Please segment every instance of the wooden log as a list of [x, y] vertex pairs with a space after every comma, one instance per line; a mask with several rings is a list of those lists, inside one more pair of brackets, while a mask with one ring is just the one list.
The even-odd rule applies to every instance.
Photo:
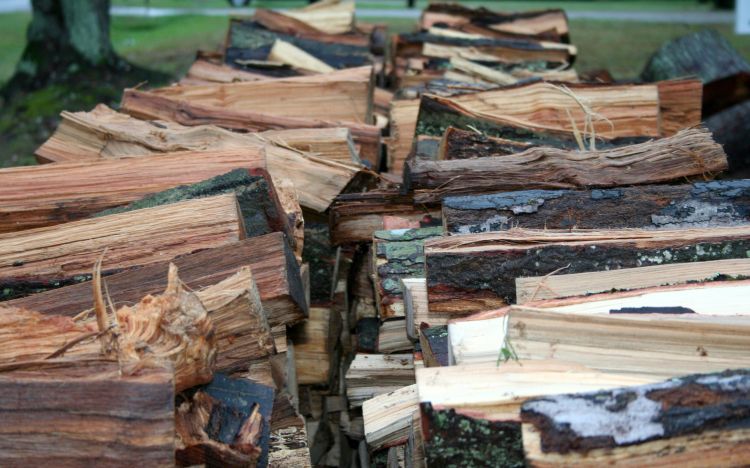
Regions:
[[750, 220], [746, 215], [750, 206], [750, 180], [723, 180], [680, 185], [656, 185], [575, 191], [567, 190], [530, 190], [470, 196], [450, 196], [443, 199], [442, 219], [447, 232], [453, 234], [465, 234], [504, 230], [513, 227], [563, 229], [577, 228], [586, 229], [652, 228], [665, 229], [745, 224]]
[[402, 293], [400, 278], [419, 277], [425, 275], [424, 264], [424, 250], [423, 246], [426, 240], [442, 235], [442, 227], [431, 227], [416, 229], [402, 229], [386, 231], [376, 231], [373, 235], [373, 277], [379, 314], [382, 319], [404, 316]]
[[260, 25], [264, 23], [269, 24], [269, 14], [265, 14], [261, 21], [252, 21], [234, 20], [230, 22], [224, 54], [224, 60], [226, 64], [239, 68], [252, 68], [253, 61], [264, 60], [270, 47], [277, 38], [290, 43], [337, 69], [345, 69], [373, 64], [373, 57], [370, 52], [370, 46], [366, 44], [356, 35], [335, 35], [339, 39], [335, 42], [331, 41], [332, 36], [318, 34], [314, 35], [300, 29], [296, 29], [296, 24], [290, 26], [296, 30], [291, 34], [286, 31], [282, 32], [272, 31]]
[[411, 149], [416, 127], [417, 118], [419, 113], [420, 105], [420, 99], [404, 99], [402, 100], [394, 100], [391, 104], [390, 108], [391, 130], [391, 136], [388, 145], [388, 161], [387, 165], [390, 172], [400, 174], [403, 169], [403, 165]]
[[182, 403], [175, 413], [176, 437], [176, 458], [178, 466], [191, 466], [197, 464], [218, 464], [224, 466], [246, 466], [254, 464], [266, 466], [268, 458], [271, 413], [273, 408], [274, 396], [274, 389], [242, 379], [232, 379], [221, 374], [217, 374], [216, 378], [207, 386], [195, 393], [191, 400]]
[[[191, 184], [223, 174], [237, 168], [254, 169], [265, 169], [265, 158], [262, 149], [248, 148], [243, 150], [222, 151], [203, 153], [169, 153], [157, 159], [140, 158], [108, 161], [42, 165], [3, 169], [0, 173], [0, 206], [0, 232], [12, 232], [78, 220], [105, 209], [130, 203], [148, 194], [185, 184]], [[250, 179], [245, 170], [246, 178]]]
[[[557, 189], [644, 184], [664, 182], [692, 176], [709, 176], [728, 168], [726, 155], [704, 127], [680, 131], [677, 135], [650, 142], [597, 151], [571, 151], [553, 148], [538, 147], [513, 155], [465, 160], [429, 161], [415, 159], [407, 163], [404, 174], [404, 190], [411, 189], [420, 191], [415, 194], [415, 202], [425, 202], [436, 201], [440, 196], [487, 192], [488, 190], [503, 191], [534, 189]], [[622, 171], [626, 165], [630, 170]]]
[[295, 409], [290, 395], [285, 393], [277, 393], [274, 403], [271, 419], [271, 431], [269, 449], [269, 466], [295, 466], [305, 468], [310, 468], [311, 464], [305, 420]]
[[428, 227], [438, 224], [439, 218], [439, 210], [435, 205], [419, 206], [414, 206], [413, 197], [409, 194], [403, 195], [396, 189], [378, 189], [367, 192], [343, 194], [336, 198], [331, 208], [331, 241], [335, 245], [369, 242], [372, 238], [374, 232], [387, 229], [386, 224], [391, 224], [395, 218], [411, 227]]
[[414, 362], [412, 354], [395, 354], [389, 355], [367, 354], [358, 353], [346, 373], [346, 393], [351, 407], [361, 406], [364, 401], [372, 398], [377, 395], [384, 394], [414, 383]]
[[[551, 355], [557, 360], [576, 363], [604, 372], [651, 375], [663, 378], [699, 372], [716, 372], [729, 368], [742, 367], [747, 360], [746, 331], [750, 328], [746, 323], [723, 323], [719, 320], [692, 320], [678, 315], [660, 316], [656, 314], [637, 316], [633, 314], [587, 315], [569, 314], [513, 305], [509, 310], [492, 311], [473, 316], [471, 320], [458, 320], [449, 324], [449, 335], [452, 350], [457, 349], [453, 337], [469, 336], [465, 324], [477, 330], [484, 326], [484, 341], [463, 339], [463, 353], [453, 353], [455, 364], [470, 364], [491, 363], [497, 365], [498, 361], [527, 360], [549, 359]], [[497, 319], [505, 321], [498, 326]]]
[[352, 1], [331, 1], [327, 2], [320, 2], [309, 5], [303, 8], [287, 10], [282, 14], [297, 19], [329, 34], [342, 34], [353, 30], [355, 19], [355, 3]]
[[613, 375], [594, 372], [578, 366], [550, 361], [524, 361], [521, 366], [516, 364], [475, 366], [455, 366], [443, 368], [427, 368], [417, 370], [417, 388], [425, 454], [429, 465], [470, 465], [490, 457], [500, 466], [525, 466], [519, 412], [521, 404], [527, 399], [569, 389], [573, 391], [588, 391], [653, 382], [655, 378]]
[[450, 365], [450, 350], [448, 336], [448, 330], [446, 325], [440, 325], [429, 327], [424, 325], [420, 325], [419, 334], [419, 340], [423, 355], [424, 367], [437, 367]]
[[0, 234], [0, 281], [3, 285], [5, 299], [27, 295], [39, 290], [54, 288], [86, 280], [95, 262], [105, 251], [103, 272], [110, 273], [123, 269], [159, 262], [198, 250], [225, 245], [243, 239], [245, 235], [235, 195], [227, 194], [98, 218], [89, 219], [13, 233]]
[[304, 21], [296, 18], [293, 14], [289, 14], [266, 9], [258, 8], [253, 15], [253, 20], [265, 28], [275, 32], [301, 38], [310, 39], [324, 43], [337, 44], [346, 44], [355, 46], [366, 47], [370, 47], [370, 41], [368, 37], [364, 35], [354, 34], [345, 34], [351, 30], [349, 28], [341, 33], [333, 34], [327, 33]]
[[300, 69], [317, 73], [327, 73], [331, 72], [335, 69], [324, 62], [309, 54], [303, 50], [283, 40], [277, 39], [273, 44], [267, 57], [268, 60], [278, 62]]
[[654, 81], [689, 76], [697, 76], [704, 84], [703, 101], [704, 105], [703, 116], [708, 116], [748, 98], [747, 84], [750, 77], [750, 64], [718, 32], [711, 30], [704, 30], [677, 38], [666, 43], [652, 55], [641, 74], [643, 81]]
[[[183, 151], [205, 151], [218, 148], [236, 152], [239, 148], [265, 152], [269, 172], [275, 178], [291, 178], [300, 194], [301, 203], [311, 208], [324, 211], [336, 195], [347, 190], [356, 190], [363, 185], [371, 184], [372, 175], [361, 171], [361, 167], [329, 160], [312, 154], [291, 149], [284, 142], [285, 134], [251, 135], [242, 135], [211, 126], [187, 127], [173, 123], [143, 121], [98, 107], [96, 112], [64, 115], [64, 122], [59, 131], [36, 152], [46, 160], [54, 161], [76, 159], [80, 146], [87, 158], [116, 158], [128, 156], [146, 156], [170, 152], [177, 148]], [[79, 141], [97, 141], [98, 143], [81, 145]], [[101, 141], [106, 142], [106, 152], [101, 146]], [[158, 125], [159, 131], [154, 131], [154, 125]]]
[[83, 466], [93, 462], [110, 466], [172, 466], [174, 462], [174, 402], [173, 371], [167, 367], [147, 367], [135, 374], [123, 374], [118, 363], [100, 360], [82, 362], [52, 360], [14, 370], [0, 372], [0, 414], [4, 423], [0, 431], [0, 462], [5, 466], [36, 466], [47, 463], [53, 458], [59, 466]]
[[305, 236], [306, 242], [302, 260], [310, 265], [310, 295], [312, 304], [321, 305], [328, 305], [337, 282], [335, 275], [337, 249], [331, 245], [329, 225], [323, 217], [309, 215], [305, 213]]
[[[288, 215], [285, 215], [270, 177], [267, 173], [260, 172], [257, 176], [242, 169], [238, 169], [188, 186], [181, 186], [150, 194], [129, 204], [99, 212], [94, 216], [103, 216], [169, 204], [182, 201], [228, 193], [235, 193], [240, 210], [246, 235], [252, 237], [268, 234], [275, 231], [284, 233], [293, 250], [301, 252], [302, 247], [295, 244], [296, 239]], [[139, 158], [135, 161], [148, 160], [158, 162], [161, 158]], [[123, 159], [123, 163], [132, 163], [127, 159]]]
[[750, 164], [748, 141], [740, 137], [750, 126], [750, 101], [744, 101], [714, 114], [705, 120], [705, 125], [712, 133], [716, 141], [721, 144], [727, 154], [729, 163], [729, 171], [733, 176], [744, 177]]
[[288, 146], [301, 151], [312, 153], [319, 157], [344, 164], [353, 164], [360, 167], [363, 163], [360, 158], [350, 131], [347, 127], [333, 127], [331, 128], [300, 129], [270, 130], [260, 133], [260, 137], [270, 140], [280, 146]]
[[216, 366], [217, 371], [230, 373], [247, 369], [247, 361], [268, 357], [274, 352], [274, 344], [267, 318], [262, 306], [260, 295], [250, 267], [244, 267], [235, 274], [216, 284], [195, 293], [206, 309], [214, 325], [218, 351]]
[[576, 273], [678, 263], [728, 259], [745, 257], [745, 245], [750, 232], [746, 226], [718, 228], [671, 230], [578, 231], [567, 234], [560, 231], [513, 230], [501, 233], [455, 236], [427, 241], [425, 247], [428, 295], [430, 311], [464, 314], [516, 302], [514, 278], [550, 274], [561, 268], [567, 273]]
[[318, 119], [310, 117], [283, 116], [245, 109], [237, 110], [194, 104], [184, 100], [180, 100], [153, 93], [130, 90], [125, 90], [121, 104], [121, 110], [137, 118], [153, 120], [167, 120], [189, 127], [209, 124], [231, 130], [258, 132], [275, 129], [346, 127], [351, 130], [354, 141], [359, 145], [362, 158], [373, 163], [373, 168], [378, 166], [380, 155], [380, 129], [376, 126], [360, 122], [340, 121], [329, 119]]
[[491, 156], [496, 156], [519, 153], [535, 146], [534, 144], [488, 136], [474, 131], [462, 130], [452, 126], [447, 128], [440, 141], [440, 145], [436, 157], [437, 160], [455, 159], [467, 159]]
[[365, 428], [365, 438], [371, 450], [377, 450], [384, 447], [399, 445], [407, 441], [409, 432], [412, 426], [413, 419], [418, 419], [418, 397], [416, 385], [410, 385], [389, 393], [379, 395], [364, 402], [362, 406]]
[[601, 293], [620, 291], [631, 291], [651, 288], [668, 285], [701, 283], [715, 279], [724, 280], [737, 280], [750, 276], [750, 259], [734, 259], [652, 266], [605, 271], [516, 278], [516, 299], [519, 305], [534, 301], [535, 307], [539, 305], [540, 301], [577, 296], [595, 297]]
[[258, 81], [270, 78], [266, 76], [258, 73], [241, 70], [200, 57], [195, 60], [186, 73], [185, 77], [180, 80], [179, 83], [185, 85], [205, 84], [214, 83], [229, 83], [241, 81]]
[[425, 325], [428, 327], [434, 327], [447, 325], [449, 319], [452, 318], [452, 314], [443, 314], [432, 312], [429, 309], [426, 278], [402, 278], [401, 281], [405, 313], [407, 331], [407, 336], [413, 341], [417, 341], [420, 337], [419, 332]]
[[[271, 326], [300, 321], [305, 317], [307, 310], [298, 266], [281, 233], [274, 233], [178, 257], [171, 261], [179, 268], [182, 281], [192, 290], [202, 290], [229, 278], [239, 269], [246, 265], [250, 267], [259, 292], [264, 311]], [[106, 277], [106, 281], [111, 300], [117, 306], [135, 303], [146, 294], [152, 294], [165, 290], [169, 262], [160, 262], [129, 271], [114, 274]], [[6, 305], [37, 311], [44, 314], [73, 316], [91, 307], [93, 294], [92, 283], [88, 281], [9, 301]]]
[[[741, 388], [750, 381], [750, 374], [745, 368], [718, 373], [686, 376], [662, 382], [595, 392], [577, 393], [541, 397], [525, 402], [522, 409], [524, 451], [530, 466], [558, 466], [567, 462], [579, 466], [599, 466], [610, 463], [627, 463], [635, 465], [665, 466], [679, 464], [685, 466], [742, 466], [749, 455], [747, 401]], [[611, 405], [615, 401], [622, 402], [620, 406]], [[581, 412], [582, 407], [587, 408], [584, 416]], [[611, 426], [616, 419], [617, 430]]]
[[385, 354], [410, 351], [415, 347], [406, 334], [406, 320], [402, 318], [384, 321], [380, 326], [377, 340], [377, 348], [378, 352]]
[[335, 325], [335, 317], [330, 308], [311, 307], [307, 321], [296, 326], [290, 333], [290, 337], [294, 344], [294, 353], [297, 381], [301, 385], [329, 385], [333, 373], [332, 367], [338, 364], [334, 359], [334, 349], [337, 339], [336, 330], [340, 328]]

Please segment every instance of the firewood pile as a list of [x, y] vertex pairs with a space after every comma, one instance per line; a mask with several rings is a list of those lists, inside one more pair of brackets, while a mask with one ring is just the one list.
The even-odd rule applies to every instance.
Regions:
[[170, 87], [125, 89], [119, 110], [100, 105], [86, 112], [63, 112], [58, 130], [35, 152], [40, 165], [0, 170], [0, 402], [2, 466], [33, 466], [56, 460], [64, 466], [503, 466], [744, 466], [750, 458], [750, 308], [750, 181], [739, 178], [746, 164], [742, 136], [723, 127], [743, 128], [749, 66], [720, 35], [701, 33], [676, 40], [654, 53], [639, 82], [615, 82], [606, 70], [577, 75], [572, 67], [577, 51], [563, 10], [505, 13], [434, 3], [423, 12], [417, 32], [391, 35], [384, 26], [356, 21], [353, 2], [325, 0], [301, 9], [281, 12], [258, 9], [252, 18], [232, 19], [221, 52], [200, 52], [184, 78]]

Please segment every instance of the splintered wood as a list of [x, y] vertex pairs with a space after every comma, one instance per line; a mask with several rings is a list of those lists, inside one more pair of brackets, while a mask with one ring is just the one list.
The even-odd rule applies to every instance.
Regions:
[[322, 0], [299, 9], [255, 9], [251, 17], [231, 19], [219, 51], [199, 51], [186, 74], [171, 86], [125, 89], [117, 111], [101, 103], [89, 111], [63, 111], [57, 129], [35, 152], [39, 166], [0, 169], [0, 429], [0, 466], [62, 465], [283, 467], [602, 466], [745, 466], [750, 458], [750, 373], [750, 185], [746, 145], [750, 66], [717, 32], [701, 32], [671, 41], [650, 58], [640, 80], [622, 80], [605, 70], [578, 70], [576, 34], [563, 9], [510, 12], [431, 2], [410, 31], [391, 35], [385, 25], [361, 21], [351, 0]]

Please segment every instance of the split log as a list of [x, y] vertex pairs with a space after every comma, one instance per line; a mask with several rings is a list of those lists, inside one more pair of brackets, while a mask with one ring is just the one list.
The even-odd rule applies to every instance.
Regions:
[[749, 407], [744, 389], [750, 382], [750, 374], [745, 368], [712, 374], [691, 375], [662, 382], [595, 392], [578, 393], [541, 397], [525, 402], [522, 408], [524, 451], [529, 465], [535, 467], [574, 464], [578, 466], [600, 466], [614, 463], [657, 466], [677, 465], [688, 466], [742, 466], [750, 455], [749, 432], [747, 428]]
[[184, 78], [179, 81], [180, 84], [187, 85], [218, 83], [230, 83], [242, 81], [258, 81], [271, 78], [268, 76], [238, 69], [208, 60], [204, 58], [198, 57], [188, 70]]
[[269, 466], [292, 466], [304, 468], [310, 468], [311, 464], [305, 420], [294, 408], [291, 396], [285, 393], [277, 393], [274, 403], [271, 419], [271, 429], [269, 449]]
[[401, 100], [394, 100], [390, 105], [391, 135], [388, 145], [388, 170], [393, 173], [400, 174], [403, 169], [403, 165], [411, 149], [415, 133], [417, 118], [419, 114], [420, 104], [420, 99], [405, 99]]
[[[516, 299], [519, 304], [525, 304], [533, 301], [536, 308], [543, 300], [580, 296], [595, 297], [601, 293], [613, 293], [617, 291], [637, 291], [636, 294], [641, 294], [643, 288], [653, 288], [666, 285], [687, 284], [694, 286], [699, 283], [715, 280], [732, 280], [731, 286], [742, 282], [736, 280], [750, 277], [750, 259], [733, 259], [663, 265], [657, 265], [616, 270], [581, 273], [564, 274], [564, 271], [556, 275], [516, 278]], [[739, 309], [735, 309], [733, 313], [739, 313]]]
[[274, 393], [272, 388], [241, 379], [232, 379], [218, 373], [211, 383], [194, 394], [191, 399], [182, 403], [175, 411], [176, 441], [176, 457], [178, 466], [189, 466], [200, 464], [231, 466], [267, 466], [270, 431], [270, 419], [273, 407]]
[[704, 83], [703, 101], [704, 105], [703, 116], [708, 116], [747, 99], [750, 76], [750, 65], [738, 51], [731, 46], [727, 40], [714, 30], [708, 29], [680, 37], [666, 43], [652, 55], [640, 76], [645, 81], [655, 81], [686, 76], [697, 76]]
[[598, 151], [574, 151], [545, 147], [536, 147], [518, 154], [465, 160], [429, 161], [415, 159], [407, 163], [404, 174], [404, 190], [413, 189], [418, 191], [415, 195], [415, 202], [433, 202], [444, 196], [486, 192], [490, 190], [503, 191], [534, 189], [563, 189], [658, 183], [694, 176], [710, 176], [727, 168], [727, 158], [721, 146], [716, 143], [705, 128], [695, 128], [681, 131], [676, 135], [651, 142]]
[[412, 354], [403, 354], [383, 355], [358, 353], [346, 373], [346, 393], [351, 407], [361, 406], [364, 401], [372, 398], [377, 395], [391, 392], [414, 383], [414, 360]]
[[491, 137], [475, 131], [464, 130], [451, 126], [446, 129], [443, 135], [436, 157], [437, 160], [457, 159], [468, 159], [519, 153], [537, 145], [529, 143], [500, 138]]
[[[36, 152], [46, 161], [64, 161], [80, 157], [79, 152], [87, 158], [118, 158], [128, 156], [140, 157], [174, 151], [202, 152], [216, 148], [237, 153], [239, 147], [246, 151], [265, 151], [268, 170], [276, 178], [291, 178], [299, 192], [302, 203], [310, 208], [324, 211], [336, 196], [343, 191], [356, 190], [363, 185], [371, 184], [372, 175], [351, 164], [344, 164], [311, 154], [291, 149], [283, 142], [285, 136], [283, 132], [257, 135], [242, 135], [212, 126], [186, 127], [175, 123], [142, 121], [110, 110], [100, 106], [92, 113], [64, 114], [61, 128]], [[185, 154], [187, 160], [192, 154]]]
[[442, 219], [447, 232], [453, 234], [464, 234], [506, 230], [512, 227], [562, 229], [578, 228], [583, 229], [655, 228], [666, 229], [735, 225], [750, 222], [750, 180], [724, 180], [681, 185], [654, 185], [578, 191], [562, 190], [530, 190], [470, 196], [450, 196], [443, 199]]
[[493, 11], [483, 7], [477, 8], [471, 8], [455, 3], [431, 3], [423, 12], [420, 22], [421, 27], [425, 29], [437, 24], [444, 24], [453, 28], [468, 24], [484, 25], [498, 31], [505, 31], [512, 34], [535, 35], [550, 38], [549, 34], [554, 34], [561, 40], [567, 41], [567, 36], [569, 31], [568, 20], [564, 10], [560, 9], [552, 9], [509, 13]]
[[352, 34], [351, 23], [345, 26], [345, 29], [340, 29], [338, 33], [333, 33], [326, 32], [304, 21], [309, 18], [302, 18], [295, 16], [302, 11], [293, 11], [279, 12], [260, 8], [255, 11], [253, 17], [253, 21], [272, 31], [300, 38], [310, 39], [319, 42], [331, 44], [345, 44], [353, 46], [366, 47], [370, 47], [370, 38], [362, 34]]
[[384, 321], [380, 326], [377, 341], [377, 349], [379, 353], [388, 354], [413, 350], [414, 346], [406, 334], [406, 320], [402, 318]]
[[428, 228], [406, 229], [383, 231], [376, 231], [373, 235], [373, 279], [380, 318], [404, 317], [404, 311], [400, 278], [421, 277], [425, 275], [424, 245], [425, 241], [442, 235], [442, 227], [432, 227]]
[[389, 229], [386, 225], [396, 220], [414, 228], [434, 226], [439, 223], [439, 210], [435, 205], [415, 206], [411, 194], [403, 195], [397, 190], [389, 189], [380, 189], [361, 193], [352, 193], [339, 195], [332, 205], [330, 221], [331, 229], [331, 240], [334, 245], [351, 244], [371, 241], [374, 232]]
[[338, 321], [330, 308], [311, 307], [307, 321], [298, 325], [290, 331], [290, 337], [294, 344], [294, 353], [297, 381], [299, 385], [328, 385], [331, 381], [333, 374], [332, 368], [338, 365], [334, 358], [334, 348], [337, 342], [337, 330], [340, 330], [340, 316]]
[[122, 373], [121, 367], [115, 362], [95, 360], [81, 362], [62, 360], [52, 360], [14, 370], [0, 372], [0, 417], [4, 422], [0, 431], [0, 464], [7, 466], [39, 466], [55, 460], [55, 464], [63, 466], [84, 466], [93, 462], [110, 466], [172, 466], [174, 462], [174, 398], [173, 371], [167, 367], [146, 367], [134, 374]]
[[[355, 35], [342, 35], [314, 34], [310, 32], [309, 27], [305, 30], [297, 29], [291, 34], [286, 31], [278, 31], [268, 30], [279, 26], [280, 21], [266, 13], [262, 13], [263, 17], [258, 21], [234, 20], [230, 22], [224, 54], [225, 63], [236, 68], [253, 69], [252, 63], [265, 60], [269, 50], [275, 40], [280, 39], [290, 43], [321, 60], [336, 69], [345, 69], [373, 64], [373, 57], [370, 53], [370, 46]], [[283, 25], [278, 29], [295, 28], [300, 23]], [[339, 38], [336, 42], [330, 41], [334, 37]], [[267, 29], [263, 23], [273, 27]], [[289, 19], [284, 22], [290, 23]]]
[[329, 160], [351, 165], [362, 166], [363, 162], [360, 158], [350, 131], [347, 127], [334, 127], [330, 128], [271, 130], [260, 133], [259, 136], [281, 146], [287, 146], [305, 152], [312, 153], [316, 156]]
[[112, 273], [118, 270], [159, 262], [198, 250], [230, 244], [244, 238], [245, 234], [235, 195], [227, 194], [113, 215], [11, 233], [0, 234], [0, 282], [3, 286], [5, 299], [27, 295], [36, 291], [54, 288], [86, 280], [97, 259], [105, 252], [105, 273]]
[[329, 225], [324, 217], [305, 213], [305, 248], [303, 252], [303, 262], [310, 264], [310, 296], [312, 304], [325, 305], [329, 304], [337, 282], [335, 275], [337, 249], [331, 245]]
[[301, 21], [327, 33], [332, 34], [342, 34], [350, 31], [354, 28], [355, 16], [355, 3], [352, 1], [333, 0], [314, 3], [303, 8], [287, 10], [283, 14]]
[[464, 314], [516, 302], [514, 278], [552, 274], [561, 268], [566, 274], [678, 263], [744, 258], [750, 230], [747, 226], [718, 228], [670, 230], [577, 231], [572, 232], [554, 231], [514, 230], [497, 233], [455, 236], [426, 241], [425, 248], [428, 294], [430, 311]]
[[254, 132], [278, 129], [344, 127], [350, 128], [354, 140], [360, 147], [360, 154], [363, 159], [371, 162], [374, 167], [378, 167], [380, 156], [380, 130], [377, 126], [366, 124], [361, 121], [338, 121], [330, 119], [318, 119], [307, 116], [298, 118], [298, 113], [293, 116], [284, 116], [245, 109], [237, 110], [195, 104], [184, 100], [175, 99], [154, 93], [131, 90], [125, 90], [121, 105], [122, 111], [138, 118], [152, 120], [165, 120], [175, 122], [184, 126], [213, 125], [231, 130]]
[[370, 449], [375, 450], [386, 447], [402, 444], [407, 441], [409, 432], [412, 426], [413, 419], [418, 419], [418, 397], [416, 385], [410, 385], [389, 393], [379, 395], [364, 402], [362, 406], [365, 428], [365, 437]]
[[454, 367], [417, 369], [417, 389], [425, 454], [428, 465], [443, 466], [449, 464], [463, 466], [481, 463], [489, 457], [500, 466], [525, 467], [519, 412], [521, 404], [528, 398], [568, 391], [590, 391], [653, 382], [649, 377], [613, 375], [593, 372], [579, 366], [549, 361], [524, 361], [521, 366], [516, 364]]
[[146, 158], [44, 165], [0, 169], [0, 233], [24, 230], [82, 219], [101, 210], [126, 204], [138, 199], [147, 194], [186, 184], [191, 184], [223, 174], [237, 168], [254, 169], [257, 176], [253, 177], [244, 172], [247, 183], [252, 179], [261, 179], [262, 173], [256, 170], [265, 168], [265, 157], [262, 149], [248, 148], [241, 150], [220, 151], [207, 153], [168, 153], [157, 159]]
[[307, 117], [315, 119], [324, 119], [368, 123], [372, 123], [373, 91], [372, 76], [362, 79], [351, 79], [321, 83], [280, 80], [268, 80], [253, 82], [241, 82], [229, 84], [217, 84], [190, 86], [173, 86], [151, 90], [153, 94], [198, 105], [215, 107], [239, 111], [250, 108], [258, 112], [281, 116], [296, 117], [302, 108]]
[[[271, 326], [300, 321], [306, 316], [307, 308], [298, 266], [281, 233], [274, 233], [178, 257], [171, 261], [179, 268], [182, 281], [192, 290], [202, 290], [227, 279], [244, 266], [250, 266], [254, 280], [258, 289], [264, 311]], [[107, 276], [106, 281], [111, 300], [117, 306], [135, 303], [145, 294], [153, 294], [165, 290], [168, 267], [168, 261], [155, 264]], [[92, 283], [88, 281], [9, 301], [6, 305], [34, 310], [47, 315], [60, 315], [73, 316], [91, 307], [91, 300], [93, 296]]]
[[267, 56], [267, 60], [285, 64], [301, 70], [316, 73], [329, 73], [335, 69], [324, 62], [309, 54], [303, 50], [283, 40], [277, 39], [273, 44]]
[[424, 325], [420, 325], [419, 334], [419, 340], [422, 351], [424, 367], [438, 367], [450, 365], [450, 350], [448, 336], [448, 330], [446, 325], [441, 325], [429, 327]]
[[[448, 324], [452, 351], [459, 348], [459, 342], [453, 336], [468, 336], [468, 330], [484, 328], [485, 341], [463, 339], [463, 353], [453, 353], [454, 362], [459, 365], [487, 363], [497, 365], [498, 361], [554, 359], [583, 365], [601, 372], [651, 375], [660, 378], [665, 378], [699, 372], [717, 372], [725, 369], [742, 367], [747, 363], [748, 353], [747, 333], [750, 327], [747, 323], [724, 323], [717, 321], [685, 319], [678, 315], [671, 315], [667, 318], [654, 314], [639, 316], [632, 314], [586, 315], [568, 314], [512, 305], [509, 310], [490, 311]], [[497, 326], [497, 320], [505, 321]]]
[[[295, 252], [301, 252], [303, 246], [295, 245], [296, 238], [289, 219], [282, 210], [282, 206], [268, 174], [258, 171], [260, 175], [256, 176], [243, 169], [239, 169], [187, 186], [181, 186], [150, 194], [145, 197], [126, 205], [106, 210], [94, 216], [103, 216], [127, 212], [140, 209], [166, 205], [177, 202], [229, 193], [234, 193], [237, 199], [246, 235], [251, 238], [275, 232], [284, 232], [288, 241]], [[130, 165], [145, 160], [155, 162], [161, 161], [161, 157], [156, 158], [138, 158], [133, 161], [127, 159], [119, 160]]]

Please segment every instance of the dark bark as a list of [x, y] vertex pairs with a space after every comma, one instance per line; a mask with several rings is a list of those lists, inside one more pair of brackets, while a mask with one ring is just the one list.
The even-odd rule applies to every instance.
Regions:
[[524, 468], [525, 464], [520, 424], [516, 422], [494, 421], [466, 416], [451, 409], [434, 409], [430, 402], [420, 404], [426, 461], [428, 466], [475, 466], [511, 468]]
[[336, 257], [336, 248], [331, 244], [329, 225], [324, 218], [316, 216], [305, 210], [304, 242], [302, 257], [303, 263], [310, 263], [310, 295], [312, 304], [329, 305], [336, 282], [334, 276]]
[[454, 159], [468, 159], [477, 157], [496, 156], [507, 154], [512, 154], [521, 152], [536, 145], [524, 142], [492, 137], [472, 131], [459, 129], [451, 126], [447, 128], [443, 136], [437, 156], [437, 160]]
[[706, 126], [713, 134], [716, 141], [722, 145], [728, 157], [730, 175], [734, 177], [750, 177], [750, 139], [746, 138], [750, 131], [750, 99], [725, 109], [711, 116], [704, 122]]
[[[493, 241], [484, 244], [486, 251], [462, 251], [458, 249], [441, 250], [438, 243], [428, 244], [425, 249], [428, 295], [431, 311], [464, 314], [498, 307], [516, 302], [515, 277], [541, 276], [565, 267], [564, 273], [574, 273], [639, 267], [644, 266], [736, 258], [745, 258], [750, 247], [750, 235], [738, 235], [731, 239], [714, 236], [709, 228], [701, 237], [691, 240], [672, 239], [668, 240], [660, 239], [657, 230], [651, 239], [610, 241], [603, 243], [591, 241], [567, 245], [553, 242], [544, 242], [511, 249], [491, 248]], [[467, 249], [472, 244], [467, 242]]]
[[750, 180], [724, 180], [690, 185], [629, 187], [584, 191], [554, 190], [531, 190], [483, 195], [447, 197], [443, 200], [443, 221], [448, 233], [463, 234], [505, 230], [512, 227], [563, 229], [673, 228], [703, 227], [741, 224], [750, 222]]
[[[224, 247], [210, 249], [177, 258], [171, 261], [178, 267], [181, 280], [192, 290], [197, 290], [217, 283], [232, 275], [243, 266], [250, 265], [266, 313], [272, 326], [302, 320], [308, 312], [297, 262], [280, 232], [267, 235], [249, 239]], [[144, 295], [158, 293], [165, 289], [169, 261], [107, 276], [105, 280], [113, 303], [117, 306], [139, 302]], [[93, 299], [92, 285], [90, 281], [36, 294], [4, 303], [45, 314], [73, 316], [91, 307]]]
[[[570, 452], [584, 453], [596, 449], [607, 449], [608, 453], [617, 449], [659, 439], [668, 439], [718, 430], [729, 432], [750, 427], [750, 401], [747, 397], [747, 388], [750, 383], [750, 372], [744, 368], [711, 374], [697, 374], [652, 384], [597, 392], [551, 396], [527, 400], [521, 408], [522, 423], [533, 425], [541, 434], [541, 450], [563, 455]], [[585, 428], [579, 424], [569, 422], [571, 416], [585, 423]], [[600, 433], [592, 433], [595, 427]]]
[[426, 324], [420, 324], [419, 340], [422, 352], [424, 363], [426, 367], [449, 366], [449, 344], [448, 329], [447, 325], [430, 327]]

